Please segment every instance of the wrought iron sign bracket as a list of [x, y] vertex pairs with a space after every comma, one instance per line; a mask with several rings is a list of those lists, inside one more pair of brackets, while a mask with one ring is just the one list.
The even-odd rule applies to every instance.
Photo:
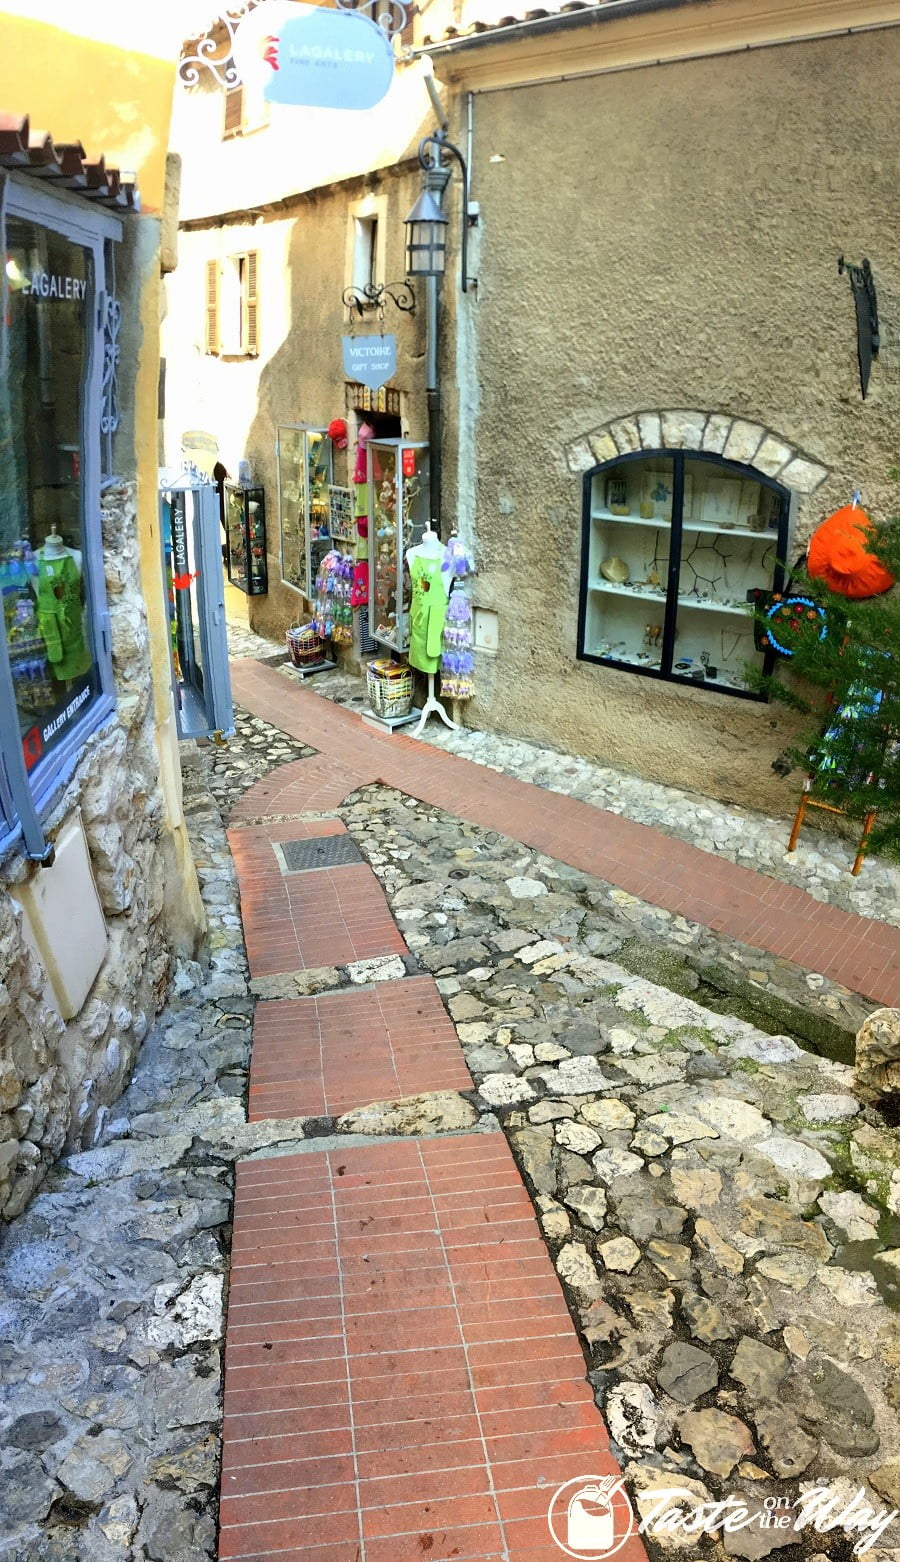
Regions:
[[862, 399], [866, 398], [873, 360], [878, 356], [880, 345], [880, 335], [877, 298], [873, 275], [869, 259], [863, 258], [861, 267], [845, 261], [843, 254], [838, 258], [838, 273], [848, 275], [855, 302], [857, 325], [857, 345]]
[[390, 300], [401, 311], [415, 314], [416, 300], [411, 284], [407, 281], [401, 283], [366, 284], [362, 287], [352, 286], [345, 289], [342, 295], [343, 304], [349, 311], [352, 319], [355, 313], [361, 318], [377, 309], [382, 320], [384, 316], [385, 301]]

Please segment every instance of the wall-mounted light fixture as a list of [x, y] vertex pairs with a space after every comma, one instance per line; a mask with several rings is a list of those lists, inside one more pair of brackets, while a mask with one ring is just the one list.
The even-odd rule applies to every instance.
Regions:
[[456, 146], [449, 141], [443, 129], [438, 129], [419, 144], [418, 159], [425, 176], [423, 190], [405, 221], [407, 240], [407, 276], [443, 277], [446, 269], [447, 232], [450, 222], [438, 201], [450, 178], [450, 159], [455, 159], [459, 166], [462, 182], [461, 289], [465, 292], [477, 285], [475, 279], [468, 276], [468, 231], [470, 220], [468, 193], [468, 173], [465, 160]]

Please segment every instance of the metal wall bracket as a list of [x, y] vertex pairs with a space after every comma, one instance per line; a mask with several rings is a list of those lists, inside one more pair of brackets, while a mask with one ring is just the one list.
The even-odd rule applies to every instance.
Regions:
[[857, 321], [857, 344], [862, 398], [866, 398], [873, 360], [878, 356], [880, 341], [877, 298], [873, 274], [869, 260], [864, 257], [861, 266], [846, 262], [843, 255], [838, 258], [838, 271], [840, 275], [847, 273], [854, 297]]

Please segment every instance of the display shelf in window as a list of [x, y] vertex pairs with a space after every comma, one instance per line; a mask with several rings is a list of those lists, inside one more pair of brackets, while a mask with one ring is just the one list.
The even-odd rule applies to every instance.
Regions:
[[767, 668], [769, 662], [754, 644], [752, 615], [748, 604], [754, 591], [781, 589], [787, 550], [790, 493], [753, 469], [700, 454], [662, 452], [621, 458], [585, 475], [582, 578], [578, 657], [677, 682], [688, 682], [732, 694], [757, 697], [747, 681], [747, 667]]
[[333, 543], [345, 552], [354, 541], [353, 522], [353, 496], [350, 488], [331, 484], [328, 489], [330, 530]]
[[277, 431], [277, 455], [281, 565], [283, 582], [297, 589], [308, 601], [312, 601], [319, 564], [332, 547], [330, 497], [333, 476], [331, 443], [326, 429], [303, 425], [280, 426]]
[[268, 589], [265, 501], [263, 488], [236, 484], [225, 484], [226, 543], [227, 576], [233, 586], [250, 596], [266, 594]]
[[428, 521], [429, 483], [428, 445], [396, 440], [372, 440], [368, 446], [368, 511], [370, 519], [370, 631], [375, 641], [397, 653], [406, 653], [409, 641], [409, 578], [405, 563], [406, 551], [420, 542]]

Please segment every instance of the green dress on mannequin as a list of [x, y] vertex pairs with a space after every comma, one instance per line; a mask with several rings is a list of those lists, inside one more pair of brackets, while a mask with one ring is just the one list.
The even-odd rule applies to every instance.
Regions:
[[42, 552], [38, 561], [37, 594], [37, 614], [40, 631], [44, 639], [51, 673], [57, 680], [68, 681], [88, 671], [91, 659], [83, 635], [81, 574], [75, 559], [68, 552], [57, 558], [49, 558]]
[[409, 660], [412, 666], [426, 673], [435, 673], [440, 665], [442, 646], [442, 635], [449, 599], [449, 578], [442, 568], [444, 553], [442, 548], [439, 553], [429, 554], [414, 551], [409, 560], [412, 595], [410, 614], [410, 637]]

